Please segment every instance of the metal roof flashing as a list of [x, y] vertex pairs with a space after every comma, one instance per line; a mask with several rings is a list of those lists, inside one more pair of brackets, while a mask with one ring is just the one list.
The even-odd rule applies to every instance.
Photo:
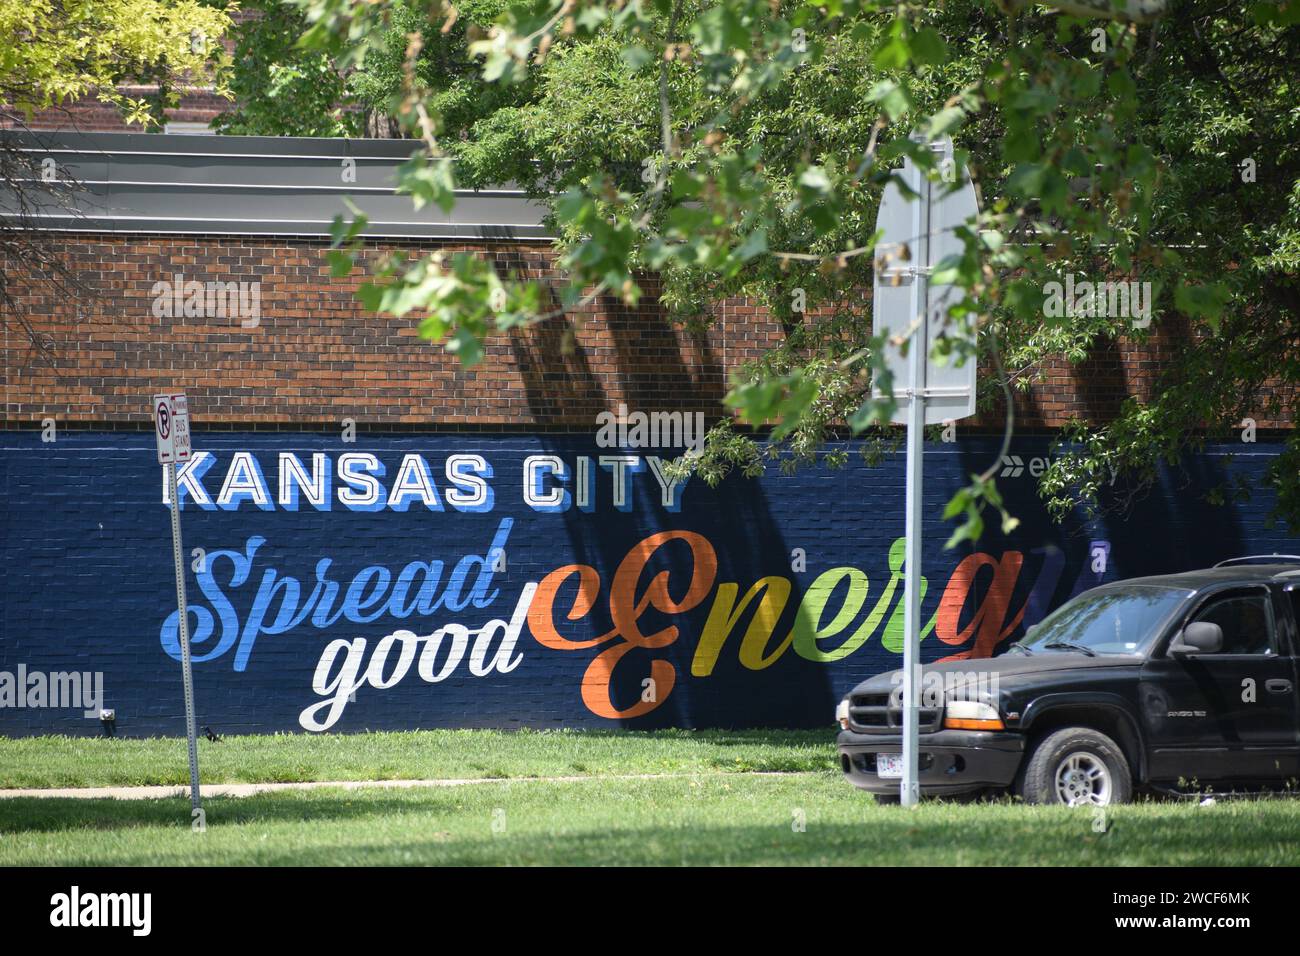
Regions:
[[[416, 211], [410, 197], [396, 194], [397, 168], [419, 146], [414, 141], [250, 136], [189, 136], [141, 133], [34, 132], [6, 130], [0, 136], [24, 151], [53, 159], [52, 167], [79, 183], [70, 204], [39, 202], [30, 215], [39, 228], [55, 231], [328, 237], [335, 215], [351, 218], [345, 199], [351, 200], [369, 219], [366, 237], [511, 241], [543, 241], [554, 237], [543, 221], [546, 209], [513, 185], [481, 190], [456, 190], [457, 202], [450, 215], [435, 206]], [[15, 213], [12, 196], [0, 188], [0, 214], [11, 220]]]

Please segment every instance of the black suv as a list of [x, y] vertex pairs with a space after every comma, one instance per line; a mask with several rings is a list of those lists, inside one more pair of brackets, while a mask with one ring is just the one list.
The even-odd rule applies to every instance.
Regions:
[[[1300, 652], [1300, 557], [1265, 556], [1225, 561], [1213, 569], [1111, 583], [1080, 594], [1038, 623], [999, 657], [926, 665], [920, 702], [919, 781], [923, 796], [1011, 789], [1027, 802], [1096, 806], [1129, 801], [1136, 788], [1168, 792], [1238, 791], [1289, 786], [1300, 773], [1300, 714], [1296, 652]], [[852, 783], [886, 801], [897, 800], [901, 773], [901, 672], [893, 671], [863, 682], [840, 704], [838, 745], [843, 771]]]

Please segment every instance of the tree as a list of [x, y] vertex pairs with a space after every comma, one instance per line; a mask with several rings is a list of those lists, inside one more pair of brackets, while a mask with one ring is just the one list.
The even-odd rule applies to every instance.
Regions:
[[228, 77], [234, 106], [213, 120], [213, 129], [232, 135], [355, 136], [365, 134], [368, 116], [349, 95], [345, 79], [325, 53], [298, 49], [297, 42], [306, 28], [304, 17], [296, 9], [277, 0], [244, 0], [241, 9], [248, 15], [228, 32], [234, 43], [232, 63], [237, 64]]
[[[177, 87], [202, 75], [225, 54], [219, 42], [230, 21], [224, 8], [193, 0], [0, 0], [0, 127], [23, 129], [36, 111], [63, 108], [87, 96], [118, 108], [128, 122], [146, 127], [160, 122], [165, 107], [178, 101]], [[16, 322], [42, 357], [49, 359], [49, 350], [15, 306], [11, 277], [19, 273], [49, 284], [55, 291], [82, 298], [93, 294], [63, 262], [49, 236], [33, 228], [33, 212], [52, 203], [74, 211], [70, 175], [52, 157], [23, 149], [20, 141], [8, 136], [0, 141], [0, 185], [7, 196], [7, 215], [0, 218], [0, 310], [7, 323]], [[154, 88], [148, 95], [130, 95], [119, 88], [126, 81]]]
[[444, 33], [419, 10], [402, 0], [393, 0], [382, 33], [367, 56], [364, 70], [346, 66], [324, 49], [304, 47], [297, 42], [308, 27], [304, 13], [281, 0], [250, 0], [242, 8], [252, 14], [232, 29], [235, 68], [229, 78], [235, 106], [216, 119], [214, 126], [223, 133], [253, 135], [352, 136], [392, 137], [403, 133], [394, 118], [400, 105], [402, 69], [411, 35], [419, 35], [420, 50], [415, 62], [418, 78], [433, 99], [428, 108], [440, 121], [443, 133], [457, 139], [475, 122], [506, 106], [527, 99], [529, 83], [509, 87], [486, 85], [479, 80], [477, 67], [466, 51], [466, 28], [476, 23], [488, 24], [505, 9], [506, 0], [473, 0], [460, 4], [458, 17]]
[[[1077, 17], [1023, 4], [952, 0], [939, 7], [854, 0], [767, 3], [756, 0], [534, 0], [507, 5], [486, 30], [465, 29], [465, 55], [481, 62], [482, 109], [446, 110], [451, 85], [428, 69], [429, 38], [436, 26], [437, 62], [447, 62], [466, 17], [436, 0], [296, 0], [310, 27], [303, 43], [352, 71], [391, 52], [403, 18], [419, 10], [422, 25], [387, 84], [397, 121], [425, 147], [402, 176], [416, 203], [452, 204], [453, 182], [516, 179], [551, 200], [568, 284], [559, 303], [472, 254], [386, 262], [361, 292], [366, 306], [399, 315], [422, 313], [421, 330], [470, 362], [479, 359], [481, 337], [609, 293], [636, 302], [645, 270], [664, 273], [664, 303], [680, 320], [708, 322], [709, 302], [741, 291], [764, 300], [788, 327], [787, 342], [737, 377], [726, 401], [750, 424], [774, 423], [773, 443], [762, 447], [725, 424], [714, 430], [704, 459], [678, 465], [716, 481], [732, 466], [754, 471], [767, 453], [795, 463], [819, 456], [829, 426], [842, 420], [859, 434], [881, 428], [892, 402], [872, 397], [866, 382], [881, 366], [861, 290], [870, 283], [875, 205], [905, 154], [937, 176], [930, 155], [907, 135], [952, 136], [983, 197], [983, 212], [963, 234], [965, 252], [939, 268], [967, 294], [947, 316], [953, 330], [975, 331], [995, 397], [1015, 387], [1027, 387], [1044, 357], [1060, 353], [1077, 360], [1105, 341], [1146, 339], [1151, 331], [1084, 298], [1053, 310], [1050, 289], [1074, 276], [1151, 283], [1156, 324], [1180, 327], [1184, 340], [1151, 404], [1128, 403], [1114, 422], [1078, 427], [1039, 486], [1054, 513], [1105, 507], [1112, 475], [1124, 472], [1135, 489], [1155, 480], [1157, 466], [1239, 423], [1244, 411], [1289, 413], [1300, 366], [1300, 313], [1295, 282], [1300, 245], [1300, 116], [1293, 107], [1300, 50], [1300, 3], [1247, 0], [1065, 4]], [[966, 518], [950, 544], [980, 534], [984, 504], [1001, 505], [990, 468], [954, 497], [947, 514]], [[1300, 443], [1294, 436], [1272, 477], [1285, 518], [1300, 527]], [[354, 252], [364, 223], [338, 227], [339, 249]], [[954, 335], [935, 344], [970, 361]]]

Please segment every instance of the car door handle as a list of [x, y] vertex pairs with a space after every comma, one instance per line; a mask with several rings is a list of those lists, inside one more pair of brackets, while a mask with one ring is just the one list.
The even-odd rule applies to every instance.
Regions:
[[1291, 681], [1283, 679], [1268, 679], [1265, 685], [1267, 691], [1271, 693], [1290, 693], [1292, 689], [1292, 685]]

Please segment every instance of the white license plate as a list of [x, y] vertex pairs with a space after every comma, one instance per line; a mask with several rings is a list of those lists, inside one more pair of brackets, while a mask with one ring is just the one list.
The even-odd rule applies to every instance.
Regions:
[[901, 754], [876, 754], [876, 767], [879, 778], [901, 778], [903, 774], [903, 759]]

